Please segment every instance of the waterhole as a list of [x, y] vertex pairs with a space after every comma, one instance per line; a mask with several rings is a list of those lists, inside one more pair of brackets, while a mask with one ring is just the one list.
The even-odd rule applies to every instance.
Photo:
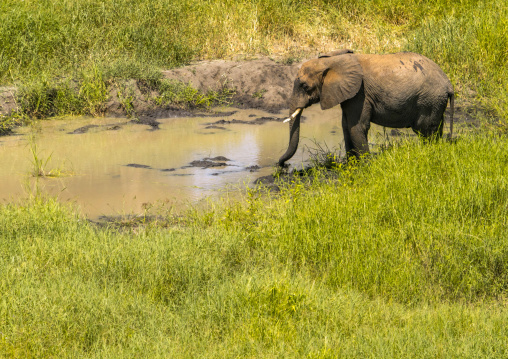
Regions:
[[[35, 192], [56, 197], [62, 202], [71, 202], [83, 214], [92, 220], [100, 217], [142, 213], [147, 207], [163, 203], [176, 209], [198, 204], [208, 198], [216, 198], [226, 191], [232, 192], [244, 189], [257, 178], [273, 173], [274, 165], [287, 148], [289, 136], [288, 125], [281, 122], [287, 111], [276, 115], [257, 110], [235, 110], [218, 117], [167, 118], [159, 120], [159, 129], [134, 123], [126, 119], [94, 118], [78, 118], [43, 121], [32, 127], [19, 129], [15, 135], [0, 138], [0, 199], [5, 203], [24, 199]], [[339, 148], [342, 142], [342, 130], [340, 124], [340, 109], [321, 111], [318, 105], [305, 110], [301, 130], [301, 141], [297, 154], [288, 162], [294, 167], [300, 167], [309, 160], [309, 149], [316, 149], [316, 143], [323, 148]], [[45, 175], [45, 177], [35, 177], [34, 172]], [[371, 133], [379, 130], [371, 129]]]

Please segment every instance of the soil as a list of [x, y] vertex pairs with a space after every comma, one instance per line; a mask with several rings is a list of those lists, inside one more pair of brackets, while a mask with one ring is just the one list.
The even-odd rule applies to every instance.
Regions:
[[166, 78], [182, 81], [186, 83], [190, 82], [194, 87], [204, 92], [210, 90], [219, 90], [225, 86], [236, 89], [236, 93], [233, 99], [234, 107], [243, 108], [262, 109], [269, 112], [276, 113], [283, 109], [287, 108], [287, 102], [292, 92], [293, 82], [301, 63], [296, 63], [288, 65], [274, 61], [268, 58], [259, 58], [261, 59], [240, 62], [222, 60], [204, 61], [189, 66], [162, 72]]
[[[292, 84], [301, 63], [286, 65], [264, 57], [255, 60], [243, 61], [232, 61], [218, 60], [198, 62], [185, 67], [163, 71], [164, 78], [176, 80], [190, 84], [203, 93], [210, 91], [219, 91], [225, 87], [237, 90], [232, 100], [232, 107], [241, 108], [261, 109], [272, 113], [276, 113], [283, 109], [287, 108], [287, 102], [292, 90]], [[155, 129], [159, 127], [156, 118], [197, 116], [196, 112], [174, 106], [157, 106], [149, 99], [158, 93], [148, 93], [143, 89], [143, 85], [134, 80], [129, 80], [123, 84], [133, 96], [133, 107], [137, 117], [136, 122], [148, 125]], [[118, 95], [118, 87], [111, 86], [105, 113], [105, 117], [125, 117], [127, 114]], [[15, 100], [17, 89], [13, 87], [0, 87], [0, 115], [7, 115], [17, 108]], [[204, 112], [198, 115], [212, 117], [216, 114]], [[234, 115], [234, 111], [222, 113], [218, 116]]]
[[[217, 156], [212, 158], [208, 157], [190, 162], [188, 165], [181, 167], [181, 169], [192, 168], [192, 167], [206, 169], [214, 167], [218, 167], [235, 166], [227, 163], [227, 162], [232, 161], [224, 156]], [[124, 166], [128, 167], [146, 169], [155, 169], [148, 165], [133, 163], [131, 163]], [[175, 168], [167, 168], [165, 169], [157, 169], [164, 172], [172, 172], [178, 170]], [[253, 172], [253, 170], [257, 170], [260, 168], [257, 166], [252, 166], [245, 169]]]
[[15, 110], [17, 106], [16, 105], [15, 97], [17, 89], [14, 87], [0, 87], [0, 115], [6, 115], [10, 114], [13, 110]]
[[259, 117], [251, 121], [238, 120], [233, 118], [234, 119], [228, 120], [222, 119], [215, 122], [205, 124], [208, 126], [205, 128], [222, 128], [218, 125], [240, 124], [257, 125], [261, 125], [267, 122], [271, 121], [275, 121], [279, 122], [284, 120], [285, 117], [263, 116], [264, 117]]
[[69, 134], [80, 134], [87, 133], [90, 129], [94, 128], [98, 128], [100, 126], [96, 125], [89, 125], [81, 127], [73, 131], [68, 133]]
[[[293, 82], [301, 63], [296, 63], [289, 65], [277, 62], [265, 57], [256, 60], [242, 61], [227, 61], [223, 60], [203, 61], [184, 67], [163, 71], [164, 78], [190, 84], [204, 94], [210, 91], [220, 91], [225, 87], [236, 90], [232, 100], [231, 107], [243, 109], [260, 109], [274, 114], [288, 107], [287, 103], [292, 91]], [[132, 80], [125, 84], [133, 95], [133, 105], [138, 123], [149, 125], [156, 129], [158, 125], [157, 118], [180, 117], [190, 117], [198, 115], [202, 117], [228, 116], [233, 115], [235, 111], [225, 112], [217, 114], [201, 111], [190, 110], [175, 106], [156, 106], [150, 98], [158, 95], [155, 91], [148, 94], [144, 85]], [[127, 115], [119, 98], [117, 89], [113, 87], [110, 91], [109, 101], [106, 105], [106, 116], [118, 117]], [[273, 119], [267, 119], [260, 122]]]

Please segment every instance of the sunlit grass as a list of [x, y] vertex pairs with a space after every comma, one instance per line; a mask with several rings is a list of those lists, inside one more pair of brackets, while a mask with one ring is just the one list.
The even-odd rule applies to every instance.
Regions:
[[[103, 86], [110, 84], [111, 77], [151, 78], [159, 70], [182, 65], [196, 59], [235, 58], [251, 58], [258, 54], [271, 56], [286, 64], [336, 48], [350, 47], [358, 52], [379, 53], [407, 50], [419, 52], [436, 61], [451, 78], [460, 97], [479, 97], [485, 105], [506, 123], [507, 63], [508, 10], [503, 1], [491, 0], [484, 2], [470, 1], [343, 1], [339, 2], [320, 0], [297, 2], [291, 0], [227, 1], [208, 1], [188, 0], [175, 2], [171, 0], [98, 2], [89, 0], [29, 1], [5, 0], [0, 6], [0, 83], [26, 85], [35, 82], [43, 87], [48, 84], [69, 101], [57, 101], [43, 91], [38, 93], [41, 100], [38, 110], [55, 107], [56, 112], [100, 114], [105, 101]], [[71, 81], [77, 81], [79, 88], [78, 95], [70, 96], [68, 89], [75, 87]], [[49, 116], [55, 111], [33, 113]]]
[[[455, 142], [440, 141], [430, 144], [407, 138], [356, 164], [346, 165], [324, 146], [315, 150], [314, 160], [327, 168], [301, 172], [289, 182], [280, 182], [280, 193], [267, 193], [262, 187], [248, 191], [244, 201], [215, 204], [205, 211], [192, 210], [184, 217], [165, 217], [160, 212], [156, 222], [142, 221], [119, 227], [97, 227], [54, 200], [42, 200], [37, 192], [23, 204], [0, 205], [0, 357], [67, 357], [181, 357], [436, 358], [502, 358], [508, 355], [506, 299], [508, 284], [508, 143], [505, 134], [484, 133], [462, 134]], [[188, 85], [162, 80], [160, 69], [183, 65], [191, 60], [207, 58], [250, 58], [262, 53], [287, 64], [339, 47], [349, 47], [358, 52], [388, 52], [406, 50], [420, 52], [437, 62], [450, 77], [460, 98], [477, 97], [496, 120], [497, 130], [506, 128], [508, 11], [503, 1], [288, 1], [129, 1], [100, 2], [92, 0], [36, 1], [4, 0], [0, 4], [0, 83], [19, 85], [20, 113], [0, 120], [0, 132], [6, 132], [27, 118], [43, 118], [67, 113], [101, 115], [110, 85], [122, 90], [122, 104], [135, 116], [132, 96], [123, 85], [131, 79], [161, 94], [154, 101], [206, 106], [227, 101], [232, 92], [225, 86], [222, 92], [202, 94]], [[51, 175], [49, 154], [41, 153], [33, 141], [31, 149], [34, 176]]]
[[358, 164], [338, 167], [333, 177], [317, 170], [290, 184], [281, 184], [281, 193], [268, 195], [252, 189], [244, 201], [211, 207], [203, 212], [193, 211], [166, 229], [156, 223], [122, 229], [95, 227], [55, 201], [36, 198], [24, 205], [3, 205], [0, 209], [0, 298], [0, 354], [10, 357], [318, 357], [409, 357], [504, 357], [508, 349], [505, 327], [508, 262], [508, 143], [506, 138], [493, 135], [464, 136], [455, 143], [422, 144], [411, 139]]
[[31, 165], [30, 176], [38, 178], [40, 177], [45, 178], [55, 178], [72, 176], [74, 173], [71, 171], [56, 167], [49, 168], [53, 152], [48, 155], [44, 154], [39, 148], [37, 144], [36, 136], [33, 132], [29, 137], [29, 141], [27, 145], [29, 148]]

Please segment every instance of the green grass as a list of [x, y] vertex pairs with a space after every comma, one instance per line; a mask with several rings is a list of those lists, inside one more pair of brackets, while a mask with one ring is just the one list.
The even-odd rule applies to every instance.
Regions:
[[252, 190], [244, 201], [191, 213], [165, 229], [161, 221], [130, 229], [96, 228], [53, 200], [36, 199], [23, 205], [3, 205], [0, 209], [0, 355], [11, 357], [292, 357], [324, 358], [339, 357], [502, 358], [508, 354], [506, 298], [508, 287], [508, 142], [505, 136], [485, 135], [465, 136], [454, 143], [442, 142], [426, 145], [412, 141], [394, 147], [358, 165], [338, 168], [333, 180], [318, 171], [308, 177], [282, 187], [280, 195], [264, 196], [261, 190]]
[[39, 78], [26, 83], [20, 88], [17, 96], [18, 105], [19, 109], [17, 115], [34, 119], [43, 119], [49, 117], [69, 114], [74, 115], [83, 114], [95, 116], [99, 116], [103, 114], [105, 109], [105, 103], [108, 98], [108, 94], [107, 85], [104, 80], [100, 70], [96, 67], [89, 72], [82, 72], [75, 80], [65, 79]]
[[[182, 217], [156, 217], [156, 221], [124, 228], [94, 226], [54, 199], [41, 199], [39, 193], [20, 204], [0, 205], [0, 356], [25, 358], [66, 357], [178, 357], [437, 358], [505, 358], [508, 354], [507, 310], [508, 267], [508, 141], [505, 134], [483, 132], [461, 136], [457, 141], [426, 144], [415, 141], [402, 142], [356, 165], [338, 165], [334, 156], [315, 154], [316, 161], [326, 161], [328, 169], [310, 171], [289, 183], [282, 182], [280, 194], [267, 194], [261, 189], [249, 190], [244, 201], [214, 204], [204, 212], [195, 210]], [[228, 101], [232, 93], [226, 86], [218, 93], [201, 94], [188, 85], [163, 80], [161, 70], [204, 58], [250, 57], [264, 53], [286, 64], [338, 47], [350, 47], [359, 52], [417, 51], [435, 60], [451, 78], [461, 100], [478, 99], [501, 128], [507, 129], [508, 10], [502, 0], [423, 1], [410, 0], [274, 1], [184, 1], [5, 0], [0, 3], [0, 84], [16, 84], [20, 109], [9, 118], [0, 118], [1, 134], [28, 119], [67, 114], [102, 115], [110, 87], [115, 87], [128, 115], [136, 116], [128, 81], [135, 81], [141, 90], [156, 90], [160, 95], [152, 100], [162, 105], [210, 106]], [[44, 168], [48, 161], [33, 146], [34, 170]]]
[[7, 135], [12, 133], [12, 129], [20, 125], [21, 125], [22, 121], [14, 116], [8, 116], [0, 115], [0, 136]]
[[464, 85], [473, 90], [485, 107], [496, 112], [506, 122], [508, 118], [508, 108], [506, 104], [508, 100], [508, 39], [508, 8], [503, 2], [488, 1], [468, 6], [462, 16], [448, 14], [442, 17], [428, 18], [410, 34], [406, 49], [425, 54], [441, 65], [445, 72], [449, 74], [456, 85], [456, 89], [462, 96], [466, 95]]
[[217, 90], [210, 90], [206, 93], [202, 93], [193, 87], [191, 83], [184, 83], [173, 80], [162, 79], [155, 84], [156, 89], [158, 90], [159, 94], [155, 99], [155, 103], [158, 105], [169, 105], [169, 104], [185, 106], [189, 108], [208, 108], [215, 106], [227, 105], [231, 103], [231, 99], [235, 92], [235, 90], [229, 87], [227, 81], [221, 84], [221, 88]]
[[[35, 89], [41, 101], [35, 115], [50, 116], [54, 113], [100, 114], [105, 100], [101, 81], [107, 85], [115, 78], [152, 78], [159, 70], [183, 65], [195, 59], [214, 58], [247, 57], [262, 54], [281, 58], [283, 64], [338, 47], [350, 47], [359, 52], [389, 52], [407, 50], [419, 52], [436, 61], [451, 78], [460, 97], [477, 98], [503, 122], [507, 121], [506, 103], [508, 90], [507, 68], [508, 56], [508, 11], [503, 0], [424, 1], [408, 0], [372, 1], [330, 1], [322, 0], [294, 1], [290, 0], [224, 1], [173, 0], [141, 1], [123, 0], [104, 2], [91, 0], [31, 1], [4, 0], [0, 6], [0, 84], [14, 84]], [[49, 83], [51, 91], [64, 92], [66, 101], [56, 101], [44, 91]], [[68, 90], [76, 88], [76, 81], [80, 91], [71, 95]], [[56, 110], [40, 111], [56, 105]], [[32, 115], [33, 107], [26, 110]], [[22, 94], [23, 99], [32, 92]]]

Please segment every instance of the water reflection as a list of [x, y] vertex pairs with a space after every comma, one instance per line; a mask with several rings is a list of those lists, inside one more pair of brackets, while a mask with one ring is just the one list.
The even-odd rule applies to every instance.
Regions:
[[[41, 191], [65, 201], [75, 202], [84, 214], [92, 218], [102, 215], [112, 215], [142, 212], [144, 203], [153, 203], [157, 201], [168, 201], [177, 205], [196, 202], [209, 196], [218, 196], [219, 190], [229, 185], [251, 184], [254, 179], [271, 173], [276, 162], [286, 149], [289, 136], [288, 125], [274, 121], [258, 125], [235, 123], [221, 124], [219, 128], [206, 128], [208, 124], [222, 118], [174, 118], [161, 120], [160, 130], [151, 132], [148, 126], [133, 124], [124, 119], [79, 119], [43, 121], [34, 136], [41, 159], [49, 159], [45, 169], [60, 169], [74, 174], [68, 177], [45, 178], [38, 180]], [[29, 176], [33, 159], [29, 144], [30, 128], [19, 129], [17, 136], [0, 138], [0, 199], [7, 203], [27, 196], [26, 183], [34, 180]], [[301, 126], [302, 139], [298, 152], [289, 163], [297, 166], [307, 160], [308, 154], [304, 147], [313, 145], [314, 140], [331, 147], [339, 146], [342, 140], [342, 131], [339, 124], [340, 108], [322, 112], [317, 105], [303, 112], [306, 119]], [[228, 166], [207, 168], [186, 167], [191, 161], [226, 156]], [[260, 117], [273, 115], [257, 110], [242, 110], [224, 119], [252, 121]], [[98, 125], [81, 134], [68, 134], [78, 128], [90, 125]], [[251, 172], [245, 168], [259, 165], [260, 171]], [[131, 164], [143, 165], [137, 167], [127, 166]], [[275, 117], [286, 116], [286, 112]]]

